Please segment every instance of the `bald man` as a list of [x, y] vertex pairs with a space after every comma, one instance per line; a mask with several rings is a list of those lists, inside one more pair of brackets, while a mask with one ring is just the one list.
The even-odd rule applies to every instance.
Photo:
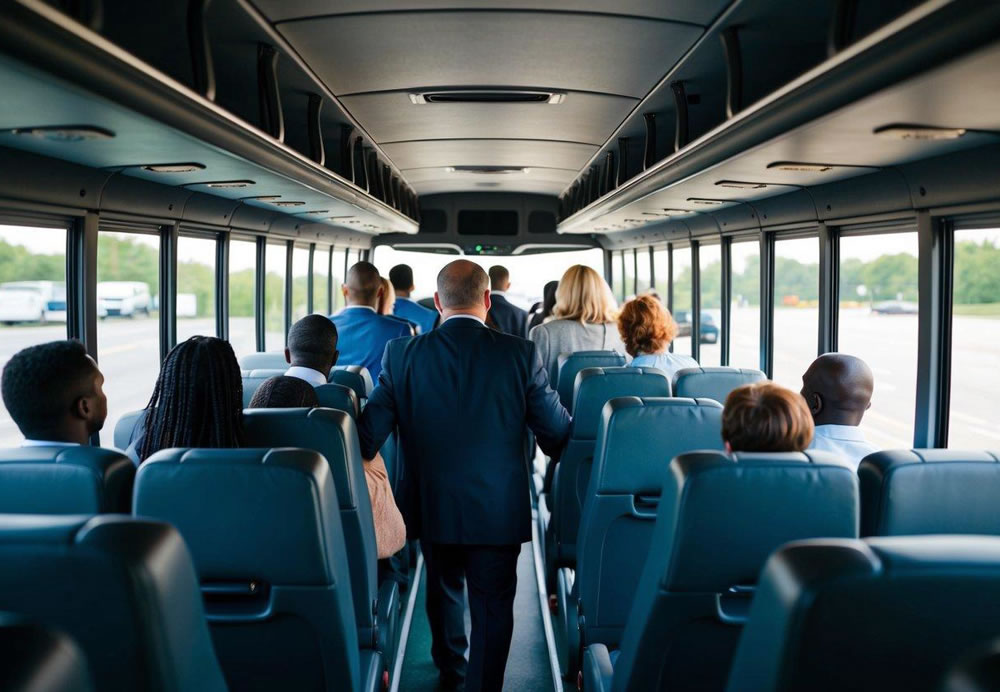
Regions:
[[801, 392], [809, 407], [815, 423], [815, 433], [810, 448], [830, 451], [841, 456], [856, 472], [863, 457], [879, 450], [866, 441], [859, 427], [865, 413], [870, 408], [874, 385], [873, 373], [867, 364], [857, 357], [839, 353], [827, 353], [816, 359], [803, 376], [803, 386]]
[[378, 314], [376, 308], [383, 290], [380, 275], [375, 266], [367, 262], [358, 262], [350, 268], [342, 289], [346, 305], [343, 309], [329, 318], [334, 323], [339, 339], [338, 344], [340, 351], [339, 362], [344, 365], [358, 365], [366, 367], [374, 380], [378, 379], [383, 354], [386, 344], [393, 339], [412, 335], [409, 325], [399, 320]]
[[[501, 691], [512, 632], [517, 559], [522, 544], [532, 539], [529, 476], [523, 444], [526, 427], [532, 430], [544, 452], [558, 457], [572, 422], [549, 385], [547, 374], [533, 342], [490, 329], [484, 324], [491, 305], [489, 279], [481, 267], [464, 259], [447, 264], [438, 276], [435, 304], [443, 320], [437, 329], [407, 340], [391, 341], [385, 351], [381, 376], [358, 422], [362, 456], [369, 459], [396, 428], [405, 478], [412, 479], [399, 498], [410, 536], [420, 538], [427, 568], [427, 610], [432, 632], [432, 658], [440, 671], [442, 686], [453, 690], [465, 685], [467, 691]], [[463, 590], [467, 581], [472, 625], [471, 643], [467, 664]]]

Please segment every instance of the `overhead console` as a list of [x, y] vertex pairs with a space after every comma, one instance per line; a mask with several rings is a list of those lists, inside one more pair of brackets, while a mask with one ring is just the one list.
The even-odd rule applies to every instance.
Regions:
[[[102, 211], [112, 198], [128, 205], [123, 195], [107, 195], [108, 190], [128, 189], [136, 195], [165, 186], [177, 190], [177, 203], [164, 208], [182, 219], [181, 209], [204, 198], [230, 209], [224, 216], [226, 225], [314, 236], [348, 234], [361, 237], [383, 233], [414, 234], [420, 221], [416, 194], [378, 147], [253, 7], [242, 0], [51, 2], [20, 0], [6, 4], [0, 28], [0, 87], [5, 95], [0, 108], [0, 153], [55, 159], [95, 172], [96, 185], [80, 192], [89, 204], [96, 186]], [[25, 185], [17, 192], [32, 200], [34, 192]]]

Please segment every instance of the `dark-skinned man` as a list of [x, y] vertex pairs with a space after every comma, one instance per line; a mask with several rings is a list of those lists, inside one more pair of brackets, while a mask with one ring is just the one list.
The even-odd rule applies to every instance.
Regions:
[[878, 449], [865, 440], [864, 435], [859, 427], [866, 411], [870, 408], [874, 385], [873, 373], [867, 364], [857, 357], [839, 353], [827, 353], [816, 359], [803, 376], [802, 395], [805, 399], [814, 419], [815, 433], [810, 449], [830, 451], [840, 456], [856, 471], [862, 459]]

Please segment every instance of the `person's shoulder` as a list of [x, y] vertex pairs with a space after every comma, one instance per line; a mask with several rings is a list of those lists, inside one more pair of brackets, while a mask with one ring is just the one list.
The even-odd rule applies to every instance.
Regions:
[[397, 331], [401, 336], [410, 335], [411, 322], [403, 318], [395, 316], [374, 314], [380, 324], [384, 326], [389, 331]]

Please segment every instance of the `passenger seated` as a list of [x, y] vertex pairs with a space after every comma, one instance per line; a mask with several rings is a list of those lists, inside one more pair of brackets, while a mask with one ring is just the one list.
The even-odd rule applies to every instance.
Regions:
[[396, 300], [394, 289], [391, 283], [385, 277], [381, 277], [380, 281], [382, 289], [376, 310], [378, 314], [396, 320], [409, 326], [411, 335], [416, 335], [419, 331], [416, 323], [404, 318], [395, 315], [393, 311]]
[[331, 370], [338, 360], [338, 330], [331, 320], [321, 315], [314, 315], [304, 317], [293, 324], [288, 333], [285, 357], [291, 367], [283, 374], [287, 377], [298, 378], [315, 387], [327, 384]]
[[678, 326], [669, 311], [655, 298], [646, 294], [625, 303], [618, 317], [618, 329], [628, 354], [632, 356], [631, 367], [652, 367], [663, 371], [671, 381], [674, 374], [680, 369], [699, 366], [691, 356], [670, 353], [668, 349], [678, 330]]
[[159, 450], [176, 447], [207, 448], [232, 448], [242, 446], [242, 383], [239, 365], [229, 342], [214, 337], [194, 336], [172, 348], [164, 361], [144, 416], [136, 426], [126, 453], [137, 465]]
[[415, 301], [410, 297], [415, 288], [412, 268], [405, 264], [400, 264], [390, 268], [389, 279], [395, 291], [396, 299], [393, 309], [393, 314], [418, 324], [418, 333], [427, 333], [435, 327], [439, 318], [439, 314], [433, 307], [433, 301], [429, 308]]
[[556, 303], [553, 313], [554, 319], [532, 329], [528, 338], [536, 343], [537, 350], [548, 373], [549, 382], [557, 383], [558, 361], [560, 354], [581, 351], [610, 350], [625, 354], [625, 347], [615, 327], [617, 315], [617, 306], [611, 291], [604, 279], [592, 268], [582, 265], [574, 265], [565, 272], [556, 291]]
[[527, 330], [530, 334], [531, 329], [542, 324], [550, 319], [556, 303], [556, 293], [559, 283], [558, 281], [551, 281], [546, 283], [543, 289], [543, 300], [539, 303], [534, 304], [529, 313], [529, 319]]
[[488, 316], [496, 326], [499, 331], [519, 337], [525, 337], [528, 313], [524, 310], [510, 303], [506, 298], [506, 292], [510, 290], [511, 283], [508, 269], [501, 265], [490, 266], [488, 273], [491, 286], [491, 306]]
[[91, 436], [101, 430], [107, 415], [107, 399], [102, 389], [104, 378], [96, 363], [88, 354], [83, 344], [75, 340], [60, 340], [28, 347], [14, 354], [3, 369], [0, 385], [4, 405], [25, 439], [21, 446], [71, 446], [88, 444]]
[[299, 378], [288, 376], [276, 376], [267, 379], [259, 385], [248, 407], [252, 409], [261, 408], [316, 408], [319, 404], [315, 389], [311, 384]]
[[873, 373], [865, 362], [854, 356], [838, 353], [828, 353], [819, 357], [812, 363], [803, 376], [802, 394], [810, 411], [815, 424], [815, 434], [810, 448], [829, 451], [839, 454], [856, 472], [863, 457], [879, 450], [866, 440], [859, 426], [866, 411], [870, 408], [874, 385]]
[[727, 452], [801, 452], [808, 448], [813, 436], [813, 421], [802, 397], [794, 392], [772, 382], [759, 382], [735, 388], [727, 397], [722, 416], [722, 436]]
[[346, 300], [346, 307], [329, 318], [336, 326], [340, 336], [341, 362], [345, 364], [365, 366], [376, 382], [381, 369], [381, 359], [387, 343], [392, 339], [411, 335], [410, 326], [380, 314], [376, 310], [382, 289], [378, 270], [369, 262], [358, 262], [350, 268], [342, 290]]

